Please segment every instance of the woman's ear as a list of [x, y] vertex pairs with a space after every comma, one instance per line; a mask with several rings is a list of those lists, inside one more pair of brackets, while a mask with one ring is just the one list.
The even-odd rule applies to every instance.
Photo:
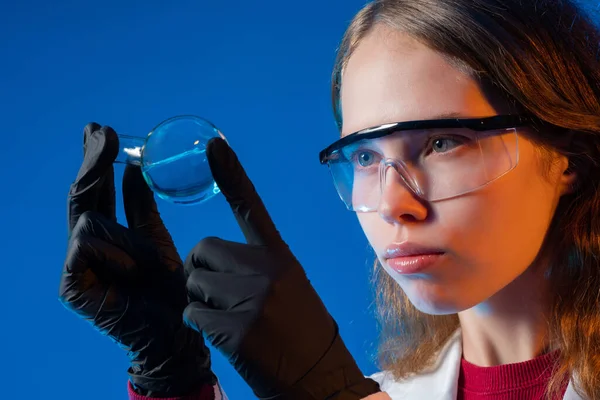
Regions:
[[571, 162], [567, 156], [561, 156], [564, 157], [565, 163], [564, 161], [565, 166], [562, 170], [562, 174], [560, 178], [560, 192], [561, 196], [571, 194], [577, 190], [579, 182], [579, 177], [573, 166]]

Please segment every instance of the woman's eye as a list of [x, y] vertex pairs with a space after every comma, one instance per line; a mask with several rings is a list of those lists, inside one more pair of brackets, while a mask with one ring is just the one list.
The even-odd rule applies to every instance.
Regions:
[[365, 168], [371, 166], [376, 162], [376, 158], [375, 155], [371, 152], [366, 151], [362, 151], [355, 154], [355, 160], [360, 166], [361, 167]]
[[440, 138], [435, 138], [431, 140], [431, 147], [430, 145], [432, 151], [438, 153], [443, 153], [452, 150], [457, 147], [464, 144], [465, 141], [459, 138], [439, 137]]

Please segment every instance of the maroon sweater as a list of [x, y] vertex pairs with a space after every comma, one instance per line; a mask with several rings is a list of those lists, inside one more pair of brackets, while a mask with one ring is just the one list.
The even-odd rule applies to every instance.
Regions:
[[[182, 397], [178, 397], [162, 398], [160, 400], [215, 400], [214, 392], [214, 388], [209, 385], [205, 385], [200, 389], [198, 393], [193, 394], [189, 396]], [[152, 398], [139, 395], [134, 391], [132, 385], [128, 380], [128, 390], [129, 400], [157, 400]]]
[[[518, 399], [545, 399], [544, 392], [559, 355], [559, 350], [557, 350], [524, 362], [488, 367], [480, 367], [470, 363], [463, 358], [461, 362], [457, 400], [495, 400]], [[562, 394], [557, 400], [562, 400], [569, 382], [566, 378], [562, 388]]]

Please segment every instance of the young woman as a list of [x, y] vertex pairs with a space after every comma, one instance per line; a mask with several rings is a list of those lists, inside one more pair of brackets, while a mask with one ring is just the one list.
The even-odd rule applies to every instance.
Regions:
[[[600, 288], [598, 204], [600, 109], [599, 38], [597, 29], [572, 3], [561, 1], [382, 1], [370, 4], [355, 17], [344, 39], [336, 66], [333, 95], [343, 139], [322, 157], [330, 165], [340, 196], [358, 212], [358, 218], [378, 258], [376, 271], [384, 337], [380, 354], [387, 375], [379, 374], [390, 394], [412, 394], [394, 383], [414, 373], [424, 374], [434, 352], [447, 351], [440, 367], [453, 383], [435, 390], [458, 390], [458, 398], [538, 398], [548, 386], [551, 398], [562, 398], [570, 377], [577, 377], [587, 398], [600, 398]], [[412, 378], [415, 387], [429, 378]]]
[[[334, 71], [333, 102], [342, 137], [321, 153], [321, 162], [328, 165], [340, 197], [357, 217], [378, 258], [375, 265], [382, 325], [381, 372], [365, 379], [346, 349], [335, 324], [282, 239], [232, 151], [221, 141], [212, 141], [208, 150], [211, 168], [249, 243], [243, 245], [214, 238], [202, 240], [186, 259], [188, 304], [183, 312], [185, 325], [202, 332], [227, 357], [260, 398], [311, 399], [600, 399], [600, 220], [596, 209], [600, 202], [600, 67], [597, 56], [600, 34], [587, 16], [569, 1], [471, 0], [379, 0], [367, 5], [353, 20], [343, 40]], [[187, 383], [187, 393], [201, 390]], [[131, 398], [141, 398], [130, 385]]]

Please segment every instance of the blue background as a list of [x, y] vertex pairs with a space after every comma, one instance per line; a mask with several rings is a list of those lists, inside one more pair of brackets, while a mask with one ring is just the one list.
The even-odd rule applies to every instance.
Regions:
[[[177, 114], [197, 114], [214, 122], [224, 132], [253, 180], [280, 231], [306, 269], [311, 280], [341, 327], [343, 337], [365, 374], [377, 371], [373, 362], [376, 334], [369, 280], [373, 257], [354, 215], [346, 210], [337, 196], [326, 167], [319, 165], [317, 152], [337, 138], [330, 103], [330, 74], [337, 46], [350, 19], [362, 6], [365, 0], [291, 1], [154, 1], [4, 1], [0, 7], [0, 90], [2, 127], [0, 153], [2, 159], [0, 208], [2, 267], [0, 296], [1, 398], [126, 399], [127, 361], [121, 350], [67, 310], [57, 300], [59, 278], [66, 249], [66, 195], [82, 159], [82, 129], [90, 120], [114, 127], [118, 132], [143, 136], [159, 121]], [[202, 237], [215, 235], [231, 240], [244, 240], [221, 195], [200, 207], [177, 207], [158, 199], [160, 210], [183, 257]], [[214, 368], [231, 400], [254, 398], [248, 388], [218, 352], [213, 350]], [[119, 204], [121, 166], [116, 171]]]

